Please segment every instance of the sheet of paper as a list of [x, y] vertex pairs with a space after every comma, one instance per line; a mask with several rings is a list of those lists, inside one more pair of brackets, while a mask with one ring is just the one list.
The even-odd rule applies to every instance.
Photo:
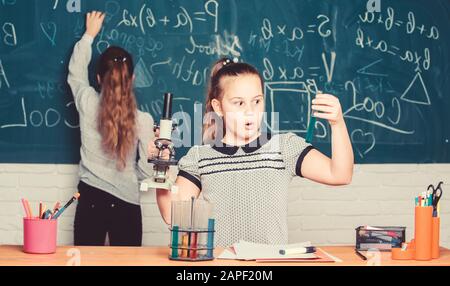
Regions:
[[237, 258], [236, 254], [231, 251], [230, 249], [226, 249], [216, 258], [218, 259], [222, 259], [233, 260], [237, 259]]

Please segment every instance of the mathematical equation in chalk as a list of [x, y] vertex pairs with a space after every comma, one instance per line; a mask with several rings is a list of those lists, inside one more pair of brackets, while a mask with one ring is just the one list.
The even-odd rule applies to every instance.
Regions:
[[[159, 119], [163, 104], [157, 95], [169, 90], [175, 92], [174, 109], [189, 131], [194, 130], [192, 115], [193, 104], [202, 103], [212, 61], [222, 57], [230, 57], [249, 62], [256, 66], [265, 80], [266, 113], [278, 112], [278, 116], [269, 116], [264, 120], [271, 131], [305, 133], [309, 123], [311, 100], [319, 90], [334, 95], [340, 99], [352, 142], [359, 144], [355, 151], [363, 159], [376, 149], [379, 137], [386, 135], [412, 139], [423, 130], [410, 119], [433, 107], [435, 99], [432, 79], [434, 71], [443, 72], [439, 57], [431, 47], [444, 39], [439, 26], [418, 11], [401, 11], [388, 5], [380, 12], [352, 11], [355, 20], [344, 23], [337, 10], [318, 9], [289, 20], [274, 14], [239, 15], [233, 12], [236, 7], [224, 0], [184, 1], [157, 3], [150, 1], [129, 2], [108, 0], [96, 3], [106, 14], [105, 22], [93, 46], [96, 56], [112, 45], [118, 45], [128, 50], [135, 58], [135, 89], [140, 101], [139, 108]], [[0, 128], [61, 128], [78, 129], [78, 121], [71, 114], [76, 113], [73, 101], [67, 94], [67, 84], [53, 71], [47, 80], [31, 78], [27, 88], [21, 88], [20, 77], [15, 70], [14, 61], [8, 61], [8, 51], [26, 46], [27, 42], [17, 22], [0, 17], [0, 49], [5, 48], [7, 54], [0, 54], [0, 98], [0, 109], [14, 105], [9, 111], [18, 115], [8, 119], [0, 116]], [[43, 17], [36, 19], [36, 41], [51, 52], [70, 46], [84, 34], [84, 13], [72, 13], [70, 22], [60, 22], [53, 14], [70, 6], [74, 12], [79, 8], [76, 1], [55, 1], [43, 8]], [[326, 121], [318, 120], [315, 124], [315, 139], [319, 142], [331, 142], [330, 128]], [[0, 7], [15, 7], [20, 0], [0, 0]], [[68, 60], [55, 51], [58, 58], [53, 61], [64, 66]], [[254, 11], [260, 4], [255, 0], [253, 9], [247, 11]], [[247, 25], [236, 25], [236, 21], [245, 21]], [[41, 105], [33, 106], [37, 98]], [[178, 143], [183, 140], [175, 136]], [[349, 57], [353, 53], [358, 56]]]

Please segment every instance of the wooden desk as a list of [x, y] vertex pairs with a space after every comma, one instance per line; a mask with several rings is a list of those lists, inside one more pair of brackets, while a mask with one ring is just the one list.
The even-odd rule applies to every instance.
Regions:
[[[342, 260], [342, 262], [328, 263], [259, 263], [252, 261], [218, 260], [203, 262], [188, 262], [172, 261], [168, 259], [168, 255], [169, 251], [167, 247], [106, 247], [76, 247], [80, 251], [81, 257], [80, 264], [83, 266], [108, 266], [112, 265], [127, 266], [273, 266], [288, 265], [293, 266], [310, 265], [325, 266], [366, 266], [367, 262], [358, 257], [354, 252], [354, 248], [350, 246], [325, 246], [320, 248], [332, 255]], [[65, 266], [71, 257], [68, 253], [68, 250], [75, 247], [71, 246], [60, 246], [55, 254], [43, 255], [27, 254], [22, 251], [22, 246], [9, 246], [5, 245], [0, 247], [0, 266], [24, 266], [35, 265], [58, 266]], [[390, 252], [380, 252], [381, 256], [380, 262], [382, 266], [415, 266], [419, 265], [436, 266], [450, 266], [450, 249], [441, 248], [441, 258], [435, 260], [427, 261], [407, 261], [391, 260], [390, 256]], [[223, 251], [220, 249], [216, 249], [215, 254], [217, 256]]]

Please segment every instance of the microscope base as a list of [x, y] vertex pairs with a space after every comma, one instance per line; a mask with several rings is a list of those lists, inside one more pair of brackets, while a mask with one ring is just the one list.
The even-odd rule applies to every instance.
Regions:
[[172, 184], [169, 180], [165, 180], [167, 181], [163, 183], [159, 182], [156, 182], [151, 179], [144, 179], [140, 185], [140, 191], [145, 192], [146, 192], [152, 189], [162, 189], [171, 190], [172, 186]]

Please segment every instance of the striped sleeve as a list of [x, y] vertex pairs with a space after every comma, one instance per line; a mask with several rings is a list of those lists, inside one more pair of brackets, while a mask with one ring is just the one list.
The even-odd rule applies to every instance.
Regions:
[[199, 160], [198, 150], [198, 146], [193, 146], [187, 153], [186, 155], [179, 160], [178, 165], [178, 175], [187, 179], [197, 186], [201, 190], [201, 182], [198, 164]]
[[286, 167], [286, 169], [290, 172], [291, 176], [298, 176], [303, 177], [301, 171], [301, 166], [306, 155], [314, 148], [311, 144], [306, 142], [304, 138], [300, 137], [293, 133], [288, 133], [283, 135], [282, 144], [283, 148], [282, 149], [282, 154]]

